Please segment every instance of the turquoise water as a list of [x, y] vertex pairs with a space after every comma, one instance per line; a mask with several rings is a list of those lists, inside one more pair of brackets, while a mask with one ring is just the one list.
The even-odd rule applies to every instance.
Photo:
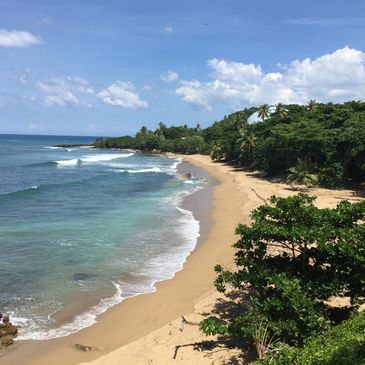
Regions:
[[199, 224], [190, 212], [181, 208], [180, 203], [185, 196], [204, 186], [204, 182], [197, 180], [187, 182], [178, 177], [177, 170], [179, 160], [158, 156], [149, 156], [133, 152], [76, 148], [51, 148], [55, 144], [92, 142], [94, 138], [78, 137], [18, 136], [0, 135], [0, 169], [1, 173], [0, 200], [0, 311], [10, 313], [16, 323], [22, 326], [20, 335], [21, 339], [43, 339], [67, 335], [94, 323], [96, 316], [124, 298], [154, 290], [154, 282], [171, 277], [180, 269], [186, 257], [195, 246], [199, 233]]

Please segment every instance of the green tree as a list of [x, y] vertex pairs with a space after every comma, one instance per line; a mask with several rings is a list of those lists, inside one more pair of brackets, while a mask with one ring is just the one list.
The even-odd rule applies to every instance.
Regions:
[[167, 129], [166, 125], [162, 122], [159, 123], [159, 129], [158, 127], [159, 134], [165, 136], [166, 129]]
[[219, 161], [226, 158], [226, 155], [224, 151], [224, 146], [221, 144], [215, 144], [212, 146], [211, 153], [211, 157], [213, 161]]
[[288, 171], [289, 173], [287, 177], [287, 182], [291, 185], [296, 185], [315, 186], [318, 182], [319, 178], [316, 172], [316, 168], [314, 164], [307, 160], [299, 159], [298, 158], [296, 166], [289, 168]]
[[307, 110], [310, 112], [311, 112], [315, 111], [318, 105], [318, 102], [316, 100], [312, 99], [310, 100], [309, 101], [307, 106]]
[[284, 105], [285, 104], [279, 103], [277, 105], [276, 103], [275, 110], [275, 114], [280, 118], [282, 118], [288, 115], [288, 112]]
[[215, 267], [217, 274], [215, 285], [218, 290], [224, 292], [228, 286], [239, 293], [247, 309], [228, 320], [211, 318], [202, 322], [201, 327], [204, 332], [226, 334], [235, 337], [254, 337], [258, 326], [264, 323], [270, 336], [276, 335], [281, 341], [291, 344], [302, 344], [305, 338], [328, 328], [333, 322], [342, 320], [335, 316], [336, 311], [328, 305], [328, 300], [333, 296], [348, 296], [353, 306], [344, 309], [344, 318], [357, 309], [365, 295], [365, 202], [351, 204], [346, 201], [340, 202], [335, 209], [319, 209], [313, 203], [316, 198], [303, 194], [299, 194], [288, 198], [271, 197], [268, 204], [262, 205], [252, 212], [252, 226], [240, 225], [235, 230], [240, 239], [233, 245], [236, 249], [235, 260], [237, 267], [234, 271], [226, 270], [219, 265]]
[[258, 110], [258, 115], [262, 120], [264, 123], [265, 119], [269, 118], [270, 114], [270, 105], [268, 104], [264, 104], [260, 106]]
[[240, 158], [244, 165], [245, 164], [252, 164], [253, 160], [253, 153], [256, 146], [256, 143], [257, 139], [253, 133], [248, 131], [247, 127], [242, 127], [239, 131], [240, 138], [236, 141], [239, 145], [240, 151]]

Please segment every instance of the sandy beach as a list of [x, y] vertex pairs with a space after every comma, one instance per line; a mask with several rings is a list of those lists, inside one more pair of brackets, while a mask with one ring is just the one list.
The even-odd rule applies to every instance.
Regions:
[[[188, 258], [182, 271], [176, 273], [173, 279], [161, 282], [156, 285], [156, 292], [131, 298], [112, 308], [99, 317], [96, 324], [73, 335], [58, 339], [43, 341], [18, 342], [10, 348], [6, 356], [0, 357], [0, 364], [5, 365], [58, 365], [90, 364], [94, 365], [141, 364], [215, 364], [232, 363], [239, 359], [240, 363], [250, 359], [242, 360], [238, 349], [228, 349], [216, 344], [209, 349], [201, 348], [201, 342], [215, 339], [203, 336], [195, 324], [209, 315], [216, 302], [225, 299], [215, 292], [213, 283], [215, 278], [214, 265], [219, 264], [233, 269], [233, 250], [231, 246], [236, 240], [234, 230], [238, 223], [249, 223], [251, 210], [263, 203], [270, 195], [289, 196], [298, 192], [286, 184], [269, 182], [253, 174], [240, 171], [221, 163], [212, 163], [209, 156], [193, 155], [181, 156], [184, 160], [208, 171], [210, 175], [221, 182], [213, 188], [212, 196], [211, 224], [198, 246]], [[310, 194], [317, 196], [316, 204], [320, 207], [334, 207], [340, 200], [347, 199], [353, 202], [363, 199], [351, 190], [331, 190], [316, 188], [306, 191]], [[91, 351], [83, 352], [74, 348], [77, 343], [93, 347]], [[190, 323], [183, 325], [182, 316]]]

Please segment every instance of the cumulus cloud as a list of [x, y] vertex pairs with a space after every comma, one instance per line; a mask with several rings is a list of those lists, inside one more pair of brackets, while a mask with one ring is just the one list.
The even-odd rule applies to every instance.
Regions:
[[141, 99], [138, 94], [134, 92], [135, 88], [133, 84], [129, 81], [122, 81], [118, 80], [107, 88], [101, 90], [97, 95], [104, 103], [114, 106], [133, 109], [146, 108], [148, 107], [148, 102]]
[[161, 80], [163, 80], [165, 82], [170, 83], [175, 82], [179, 80], [179, 74], [173, 71], [168, 71], [168, 72], [160, 76]]
[[38, 45], [44, 43], [40, 37], [26, 31], [11, 31], [0, 29], [0, 47], [13, 48], [25, 48], [30, 47], [34, 45]]
[[163, 29], [164, 31], [164, 32], [168, 34], [172, 34], [173, 32], [173, 27], [169, 26], [167, 26]]
[[72, 76], [66, 76], [64, 77], [58, 77], [50, 78], [46, 80], [42, 81], [37, 81], [36, 84], [37, 88], [44, 93], [47, 94], [44, 98], [44, 101], [47, 106], [78, 106], [83, 104], [75, 94], [93, 94], [94, 90], [87, 80], [78, 77]]
[[310, 98], [325, 102], [329, 101], [340, 102], [348, 100], [354, 100], [365, 99], [365, 52], [345, 47], [334, 52], [314, 59], [295, 60], [278, 71], [265, 73], [259, 65], [249, 64], [213, 59], [208, 61], [208, 66], [211, 71], [210, 75], [211, 80], [207, 82], [181, 80], [179, 86], [176, 90], [176, 94], [182, 97], [184, 101], [211, 111], [212, 105], [218, 101], [225, 101], [235, 107], [241, 107], [249, 105], [258, 105], [264, 103], [306, 103]]

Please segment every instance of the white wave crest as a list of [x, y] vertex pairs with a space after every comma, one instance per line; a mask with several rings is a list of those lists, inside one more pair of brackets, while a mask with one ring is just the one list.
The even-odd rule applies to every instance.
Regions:
[[[202, 186], [194, 186], [193, 189], [182, 191], [167, 198], [162, 204], [170, 203], [182, 214], [178, 220], [179, 224], [178, 231], [180, 236], [184, 238], [184, 243], [181, 247], [177, 247], [171, 252], [164, 252], [157, 257], [151, 260], [149, 267], [151, 271], [148, 276], [152, 279], [137, 289], [133, 283], [134, 289], [132, 295], [128, 295], [129, 290], [126, 290], [126, 283], [120, 282], [113, 282], [116, 289], [115, 293], [112, 297], [101, 300], [99, 304], [92, 307], [88, 311], [76, 316], [72, 321], [58, 328], [52, 329], [41, 329], [27, 319], [13, 317], [14, 322], [20, 325], [27, 330], [20, 333], [17, 339], [26, 340], [46, 340], [52, 338], [63, 337], [79, 331], [96, 323], [97, 316], [103, 313], [109, 308], [121, 302], [128, 297], [134, 296], [143, 293], [152, 292], [156, 290], [155, 286], [156, 282], [174, 277], [175, 273], [181, 270], [187, 258], [196, 246], [200, 233], [200, 222], [196, 220], [192, 212], [181, 207], [181, 203], [185, 197], [203, 188]], [[151, 168], [117, 171], [133, 173], [146, 172], [158, 172], [162, 171], [159, 167], [152, 167]], [[174, 165], [180, 163], [175, 161]]]
[[65, 166], [76, 166], [81, 164], [82, 163], [95, 163], [114, 160], [114, 159], [125, 158], [130, 157], [134, 155], [134, 153], [130, 153], [124, 154], [126, 153], [122, 154], [106, 154], [88, 155], [83, 157], [79, 159], [63, 160], [55, 161], [58, 165]]
[[17, 338], [20, 340], [45, 340], [53, 338], [57, 338], [67, 336], [80, 330], [81, 329], [88, 327], [96, 323], [97, 316], [105, 312], [109, 308], [119, 303], [125, 299], [122, 295], [122, 289], [120, 283], [112, 282], [116, 288], [116, 292], [112, 297], [102, 300], [99, 304], [94, 306], [88, 311], [76, 316], [72, 321], [56, 329], [42, 330], [37, 329], [37, 326], [28, 319], [17, 317], [13, 317], [13, 322], [16, 324], [26, 325], [27, 331], [24, 333], [20, 333]]
[[178, 165], [182, 162], [182, 158], [178, 157], [174, 159], [176, 159], [176, 160], [171, 167], [171, 169], [176, 170]]
[[130, 157], [134, 155], [134, 153], [126, 153], [122, 154], [106, 154], [92, 155], [86, 156], [82, 158], [81, 159], [82, 162], [99, 162], [108, 161], [120, 158], [125, 158]]
[[76, 166], [80, 164], [81, 163], [81, 159], [72, 159], [70, 160], [65, 160], [55, 161], [58, 165], [63, 166]]
[[156, 167], [151, 167], [153, 168], [137, 169], [134, 170], [130, 169], [121, 169], [117, 171], [121, 172], [125, 172], [133, 174], [142, 173], [158, 173], [163, 171], [160, 168]]

